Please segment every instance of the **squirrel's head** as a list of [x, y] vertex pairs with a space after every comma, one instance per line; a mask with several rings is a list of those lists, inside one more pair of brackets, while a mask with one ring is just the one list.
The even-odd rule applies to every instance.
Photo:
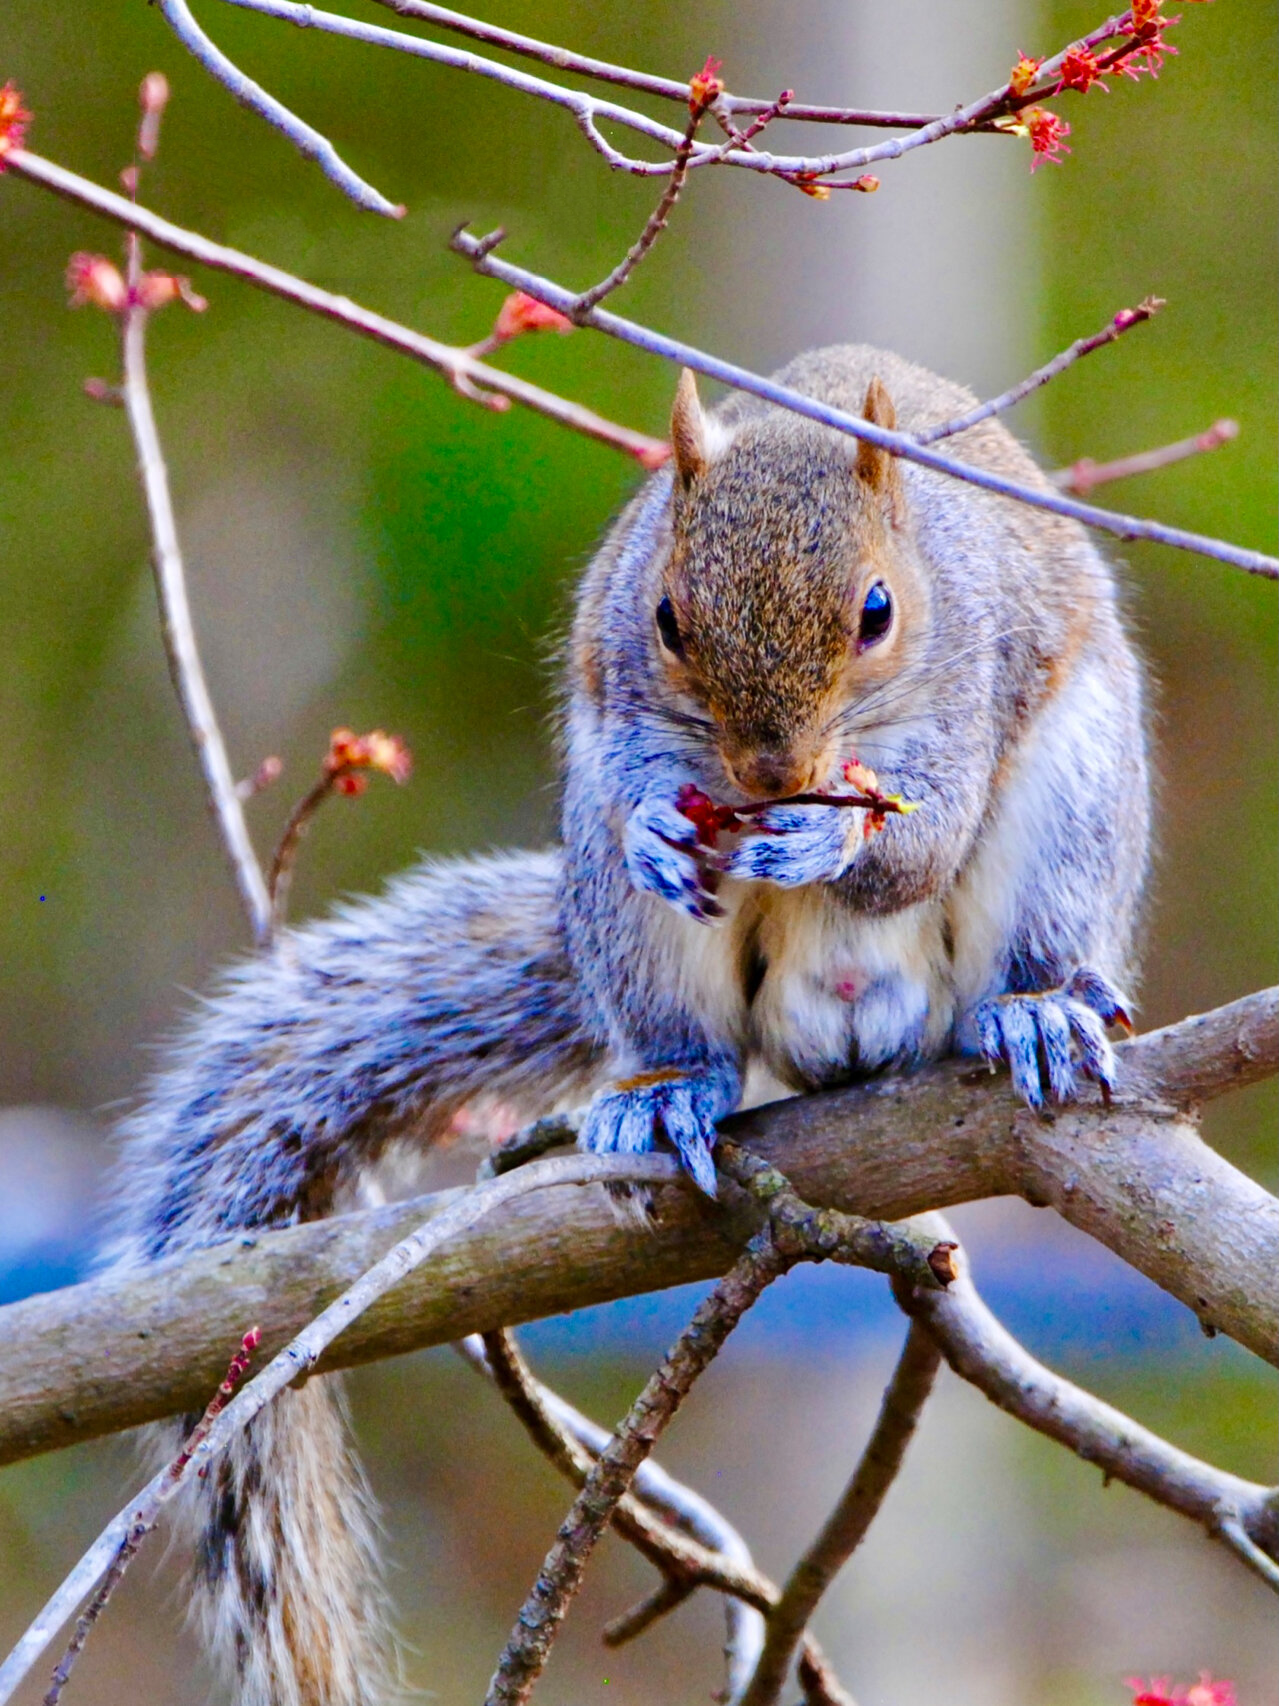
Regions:
[[[835, 764], [850, 754], [840, 726], [857, 703], [896, 677], [922, 641], [928, 606], [925, 580], [912, 544], [900, 471], [889, 453], [781, 410], [746, 415], [727, 425], [703, 413], [692, 374], [683, 372], [673, 408], [673, 543], [652, 613], [655, 646], [671, 692], [710, 721], [727, 778], [751, 797], [781, 796], [831, 782]], [[896, 411], [878, 378], [870, 380], [863, 418], [892, 429]]]

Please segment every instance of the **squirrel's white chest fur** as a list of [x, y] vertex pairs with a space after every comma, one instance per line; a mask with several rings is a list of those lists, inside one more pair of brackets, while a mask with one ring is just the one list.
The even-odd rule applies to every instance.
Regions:
[[729, 882], [719, 894], [729, 916], [713, 930], [664, 909], [668, 968], [679, 978], [684, 996], [710, 1027], [733, 1038], [777, 1079], [794, 1090], [846, 1080], [851, 1072], [934, 1057], [947, 1050], [956, 1014], [941, 902], [930, 901], [882, 917], [854, 913], [820, 886], [785, 891], [768, 885]]

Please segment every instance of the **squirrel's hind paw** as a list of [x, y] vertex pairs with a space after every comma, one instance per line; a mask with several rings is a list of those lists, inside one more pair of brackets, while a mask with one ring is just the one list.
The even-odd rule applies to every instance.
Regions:
[[613, 1088], [599, 1093], [587, 1111], [579, 1137], [580, 1147], [595, 1153], [640, 1153], [655, 1149], [660, 1132], [674, 1148], [687, 1172], [704, 1193], [714, 1198], [718, 1188], [712, 1152], [716, 1138], [715, 1119], [733, 1105], [717, 1076], [691, 1077], [644, 1074], [654, 1082], [622, 1081]]
[[1116, 1087], [1118, 1065], [1104, 1026], [1115, 1023], [1130, 1029], [1126, 1001], [1103, 974], [1082, 967], [1062, 987], [1036, 994], [1006, 994], [980, 1003], [973, 1015], [978, 1048], [988, 1061], [1008, 1065], [1016, 1091], [1031, 1108], [1042, 1108], [1046, 1099], [1065, 1103], [1076, 1095], [1076, 1071], [1081, 1070], [1100, 1084], [1107, 1095]]

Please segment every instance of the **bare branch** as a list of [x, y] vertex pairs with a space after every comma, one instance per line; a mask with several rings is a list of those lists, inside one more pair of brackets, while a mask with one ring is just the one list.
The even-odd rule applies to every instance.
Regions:
[[[757, 1571], [744, 1539], [706, 1499], [675, 1479], [650, 1459], [639, 1467], [632, 1490], [619, 1503], [613, 1526], [663, 1573], [668, 1588], [679, 1589], [679, 1598], [665, 1597], [660, 1587], [641, 1617], [626, 1616], [603, 1631], [606, 1644], [619, 1645], [632, 1638], [702, 1585], [722, 1592], [727, 1623], [725, 1699], [736, 1700], [754, 1668], [763, 1643], [763, 1619], [758, 1607], [775, 1602], [779, 1590]], [[536, 1446], [560, 1472], [580, 1488], [613, 1435], [589, 1419], [538, 1380], [525, 1363], [509, 1330], [458, 1342], [457, 1350], [496, 1385]]]
[[254, 1328], [245, 1333], [212, 1400], [163, 1475], [151, 1498], [139, 1504], [133, 1512], [133, 1519], [97, 1589], [77, 1623], [71, 1639], [54, 1673], [42, 1706], [58, 1706], [61, 1694], [91, 1631], [147, 1535], [156, 1527], [162, 1508], [176, 1489], [183, 1471], [197, 1445], [207, 1435], [213, 1423], [232, 1396], [259, 1343], [260, 1331]]
[[[641, 176], [666, 176], [674, 170], [674, 158], [652, 162], [631, 157], [612, 147], [599, 128], [601, 122], [615, 123], [659, 143], [674, 156], [680, 147], [680, 133], [638, 112], [459, 49], [323, 11], [297, 0], [226, 0], [228, 4], [307, 28], [408, 54], [490, 79], [568, 110], [587, 139], [612, 168]], [[942, 117], [928, 119], [904, 136], [861, 148], [814, 156], [778, 156], [748, 147], [694, 147], [687, 168], [728, 165], [791, 179], [818, 180], [901, 156], [954, 134], [993, 126], [1016, 127], [1017, 115], [1045, 95], [1060, 92], [1059, 70], [1068, 50], [1116, 42], [1105, 63], [1109, 72], [1141, 48], [1141, 38], [1126, 33], [1133, 14], [1127, 11], [1042, 63], [1026, 88], [1015, 88], [1011, 81]], [[187, 14], [189, 29], [183, 39], [228, 87], [244, 86], [243, 99], [310, 153], [322, 139], [239, 73], [200, 34]], [[509, 36], [501, 45], [553, 64], [556, 51], [527, 37]], [[594, 60], [592, 64], [613, 73], [606, 80], [641, 86], [630, 73]], [[161, 0], [167, 16], [178, 7], [185, 13], [185, 0]], [[450, 28], [472, 23], [453, 13]], [[667, 96], [676, 85], [648, 90]], [[769, 104], [750, 102], [748, 110], [761, 111]], [[464, 33], [479, 35], [481, 26], [471, 26]], [[876, 115], [880, 121], [906, 115]], [[194, 30], [200, 47], [187, 35]]]
[[764, 1227], [696, 1311], [692, 1321], [643, 1390], [607, 1448], [601, 1454], [565, 1520], [511, 1632], [486, 1695], [486, 1706], [520, 1706], [528, 1697], [542, 1669], [593, 1550], [637, 1472], [692, 1386], [757, 1297], [790, 1264], [775, 1243], [771, 1227]]
[[[1252, 1540], [1238, 1514], [1229, 1508], [1224, 1508], [1218, 1513], [1217, 1530], [1218, 1537], [1235, 1552], [1246, 1565], [1274, 1591], [1279, 1592], [1279, 1548], [1276, 1544], [1275, 1535], [1279, 1528], [1272, 1520], [1271, 1541], [1271, 1552], [1266, 1552]], [[1277, 1494], [1272, 1492], [1269, 1499], [1271, 1519], [1275, 1517], [1274, 1504]]]
[[[612, 64], [496, 26], [424, 0], [375, 0], [401, 16], [429, 23], [554, 67], [558, 71], [572, 73], [686, 104], [692, 95], [689, 84]], [[799, 104], [787, 107], [787, 116], [801, 121], [874, 127], [916, 129], [933, 122], [936, 115]], [[776, 103], [765, 99], [735, 96], [725, 91], [716, 102], [716, 110], [728, 114], [754, 115], [769, 112]]]
[[442, 343], [273, 266], [187, 230], [113, 192], [21, 148], [5, 155], [6, 168], [34, 183], [141, 234], [158, 245], [237, 278], [410, 357], [437, 372], [466, 395], [473, 395], [458, 384], [459, 377], [475, 388], [496, 392], [565, 426], [635, 457], [644, 467], [659, 467], [669, 452], [664, 442], [614, 423], [587, 408], [479, 361], [466, 349]]
[[489, 1687], [485, 1706], [518, 1706], [527, 1699], [543, 1667], [597, 1541], [611, 1521], [633, 1478], [693, 1385], [762, 1291], [797, 1261], [833, 1259], [911, 1277], [907, 1283], [930, 1287], [949, 1283], [951, 1246], [905, 1227], [887, 1225], [807, 1204], [780, 1171], [731, 1142], [721, 1141], [716, 1159], [718, 1171], [765, 1211], [766, 1222], [702, 1304], [597, 1461], [564, 1523], [514, 1626]]
[[775, 1706], [793, 1655], [822, 1596], [866, 1534], [899, 1470], [941, 1362], [941, 1352], [926, 1329], [912, 1322], [901, 1356], [885, 1392], [876, 1426], [851, 1479], [830, 1517], [790, 1574], [780, 1600], [768, 1619], [764, 1650], [741, 1706]]
[[603, 280], [577, 297], [574, 317], [588, 312], [607, 296], [625, 283], [635, 268], [653, 246], [664, 229], [686, 182], [689, 163], [696, 136], [705, 108], [700, 105], [695, 105], [674, 160], [673, 169], [659, 201], [639, 237], [623, 258]]
[[914, 434], [917, 443], [927, 445], [961, 432], [983, 420], [1005, 412], [1093, 351], [1114, 342], [1127, 331], [1149, 320], [1165, 305], [1162, 299], [1149, 295], [1134, 309], [1121, 309], [1106, 327], [1091, 336], [1081, 338], [1017, 384], [998, 396], [976, 406], [965, 414]]
[[237, 100], [281, 132], [306, 157], [315, 161], [327, 177], [360, 208], [393, 218], [404, 217], [405, 207], [390, 202], [346, 165], [327, 138], [307, 124], [245, 74], [207, 37], [189, 10], [185, 0], [158, 0], [161, 12], [183, 45], [216, 80], [222, 83]]
[[1221, 447], [1235, 439], [1239, 433], [1238, 422], [1223, 417], [1202, 433], [1149, 450], [1102, 463], [1086, 457], [1048, 476], [1058, 488], [1078, 496], [1085, 496], [1096, 486], [1158, 470]]
[[57, 1590], [0, 1667], [0, 1706], [4, 1705], [74, 1609], [111, 1568], [120, 1547], [163, 1488], [167, 1499], [184, 1480], [197, 1473], [284, 1388], [311, 1373], [324, 1349], [348, 1326], [436, 1251], [510, 1201], [553, 1185], [631, 1182], [668, 1183], [681, 1179], [678, 1162], [665, 1156], [618, 1157], [593, 1155], [536, 1162], [514, 1174], [486, 1183], [460, 1195], [404, 1237], [298, 1333], [216, 1418], [196, 1444], [162, 1472], [111, 1522]]
[[[167, 473], [151, 402], [145, 358], [145, 337], [151, 311], [151, 292], [161, 284], [165, 295], [182, 295], [196, 309], [205, 306], [180, 279], [143, 274], [140, 238], [132, 229], [126, 236], [124, 281], [101, 257], [74, 256], [68, 279], [75, 277], [74, 302], [91, 299], [113, 307], [121, 335], [122, 379], [116, 388], [92, 380], [85, 385], [89, 395], [124, 407], [134, 441], [152, 538], [151, 556], [162, 634], [170, 675], [205, 784], [207, 801], [255, 942], [262, 946], [270, 938], [271, 916], [265, 881], [243, 815], [243, 791], [234, 780], [197, 645]], [[143, 164], [154, 158], [158, 145], [161, 118], [169, 93], [166, 79], [155, 73], [143, 80], [140, 90], [141, 114], [133, 163], [121, 174], [131, 200], [135, 202]], [[93, 275], [101, 281], [105, 272], [114, 287], [105, 294], [92, 288]]]
[[245, 821], [242, 803], [228, 758], [199, 655], [165, 465], [150, 400], [145, 367], [146, 312], [135, 307], [126, 312], [123, 329], [123, 374], [122, 397], [137, 449], [139, 474], [147, 505], [153, 541], [152, 556], [162, 632], [171, 677], [205, 783], [209, 805], [256, 943], [265, 944], [271, 934], [271, 907], [264, 878]]
[[[1051, 489], [1027, 486], [992, 471], [942, 455], [909, 435], [888, 429], [802, 395], [771, 380], [598, 307], [577, 318], [577, 322], [853, 437], [861, 438], [907, 460], [1050, 513], [1064, 515], [1125, 540], [1147, 540], [1198, 553], [1267, 578], [1279, 579], [1279, 559], [1160, 523], [1112, 512], [1063, 496]], [[500, 233], [477, 239], [463, 228], [455, 232], [451, 245], [481, 273], [519, 290], [571, 317], [576, 296], [554, 282], [502, 260], [494, 252]]]
[[[1279, 991], [1271, 990], [1121, 1045], [1116, 1050], [1121, 1076], [1113, 1107], [1106, 1110], [1092, 1094], [1046, 1119], [1026, 1110], [1001, 1076], [961, 1061], [736, 1114], [722, 1130], [780, 1165], [808, 1199], [895, 1219], [954, 1203], [1011, 1194], [1056, 1210], [1184, 1303], [1206, 1327], [1231, 1335], [1267, 1361], [1279, 1361], [1279, 1203], [1202, 1142], [1187, 1106], [1274, 1074], [1279, 1065]], [[226, 1344], [249, 1318], [261, 1322], [265, 1350], [277, 1350], [404, 1233], [458, 1199], [446, 1194], [254, 1235], [136, 1272], [111, 1274], [0, 1308], [0, 1464], [198, 1407], [223, 1368]], [[321, 1366], [347, 1367], [491, 1329], [723, 1273], [739, 1253], [749, 1223], [739, 1223], [731, 1199], [716, 1208], [683, 1189], [660, 1188], [653, 1229], [627, 1229], [602, 1199], [568, 1190], [511, 1205], [492, 1216], [482, 1232], [460, 1236], [343, 1335]]]
[[[958, 1255], [959, 1279], [943, 1293], [894, 1284], [895, 1296], [911, 1317], [931, 1334], [953, 1370], [978, 1388], [997, 1406], [1101, 1469], [1105, 1476], [1124, 1482], [1160, 1504], [1189, 1518], [1228, 1544], [1271, 1586], [1279, 1586], [1279, 1495], [1194, 1458], [1038, 1362], [1008, 1332], [985, 1305], [972, 1282], [965, 1257]], [[932, 1237], [954, 1236], [943, 1216], [930, 1213], [911, 1222]]]

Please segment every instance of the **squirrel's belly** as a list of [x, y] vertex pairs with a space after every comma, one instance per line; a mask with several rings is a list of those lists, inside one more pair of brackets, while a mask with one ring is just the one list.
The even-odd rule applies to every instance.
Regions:
[[759, 963], [765, 968], [751, 1007], [752, 1048], [778, 1078], [796, 1088], [815, 1088], [893, 1064], [906, 1065], [946, 1053], [956, 1013], [942, 908], [931, 901], [885, 916], [855, 914], [819, 886], [792, 891], [760, 891]]

